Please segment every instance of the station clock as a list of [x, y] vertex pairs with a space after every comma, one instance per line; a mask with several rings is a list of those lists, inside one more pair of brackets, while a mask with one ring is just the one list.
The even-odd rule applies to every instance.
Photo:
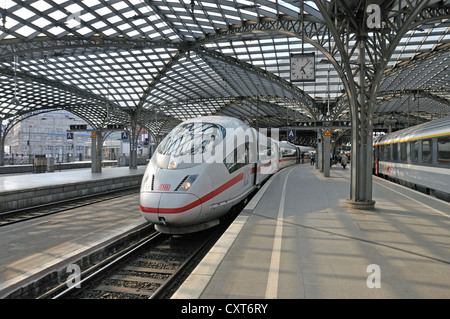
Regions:
[[291, 54], [290, 59], [290, 76], [291, 82], [315, 81], [315, 56], [314, 51], [313, 53], [297, 54]]

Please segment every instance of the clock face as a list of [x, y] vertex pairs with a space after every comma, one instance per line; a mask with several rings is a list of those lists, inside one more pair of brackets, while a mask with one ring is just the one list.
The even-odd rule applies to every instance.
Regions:
[[299, 56], [291, 56], [291, 81], [315, 81], [315, 59], [314, 55], [303, 55]]

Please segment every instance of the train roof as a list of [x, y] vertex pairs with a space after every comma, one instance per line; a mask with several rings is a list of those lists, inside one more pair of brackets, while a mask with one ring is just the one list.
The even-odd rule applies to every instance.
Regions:
[[295, 148], [298, 146], [290, 142], [283, 140], [279, 142], [281, 143], [279, 144], [283, 144], [284, 146], [288, 146], [294, 148]]
[[450, 135], [450, 116], [449, 116], [414, 126], [391, 133], [383, 136], [377, 139], [374, 144], [378, 145], [410, 141], [419, 139], [436, 137], [446, 135]]

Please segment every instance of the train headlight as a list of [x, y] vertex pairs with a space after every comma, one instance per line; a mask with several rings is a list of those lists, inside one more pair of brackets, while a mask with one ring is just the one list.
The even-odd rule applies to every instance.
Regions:
[[183, 179], [176, 189], [176, 191], [180, 191], [184, 192], [188, 190], [192, 185], [196, 179], [197, 179], [198, 175], [188, 175]]
[[168, 166], [169, 169], [175, 169], [177, 166], [177, 162], [175, 161], [171, 161]]
[[186, 191], [190, 188], [192, 184], [189, 182], [184, 182], [181, 187], [182, 190]]

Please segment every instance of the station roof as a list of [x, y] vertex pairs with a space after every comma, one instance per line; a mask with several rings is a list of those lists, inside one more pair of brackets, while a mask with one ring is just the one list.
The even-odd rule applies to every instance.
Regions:
[[[309, 42], [302, 42], [302, 35], [294, 25], [301, 20], [317, 30], [316, 35], [328, 46], [333, 46], [333, 40], [326, 31], [324, 18], [313, 1], [275, 0], [242, 1], [232, 0], [96, 0], [83, 1], [47, 0], [30, 1], [6, 0], [0, 2], [0, 119], [6, 120], [49, 109], [67, 109], [98, 127], [108, 123], [128, 123], [130, 115], [136, 115], [139, 123], [157, 134], [164, 134], [182, 120], [197, 116], [214, 114], [235, 116], [256, 127], [279, 127], [289, 125], [293, 122], [319, 118], [329, 110], [334, 119], [348, 117], [348, 105], [342, 82], [324, 55]], [[429, 19], [409, 31], [397, 47], [382, 78], [375, 111], [376, 119], [382, 122], [385, 117], [428, 119], [445, 116], [450, 113], [449, 56], [450, 41], [449, 2], [431, 0], [426, 8], [430, 14], [446, 14], [440, 19]], [[314, 82], [292, 83], [290, 79], [290, 53], [314, 52], [316, 56], [316, 78]], [[389, 2], [394, 8], [407, 9], [406, 1], [379, 1], [379, 3]], [[339, 0], [337, 4], [347, 7], [356, 5], [361, 1]], [[292, 29], [280, 29], [280, 25], [292, 25]]]

